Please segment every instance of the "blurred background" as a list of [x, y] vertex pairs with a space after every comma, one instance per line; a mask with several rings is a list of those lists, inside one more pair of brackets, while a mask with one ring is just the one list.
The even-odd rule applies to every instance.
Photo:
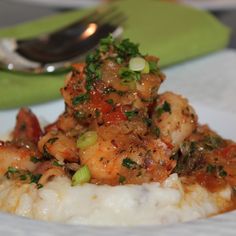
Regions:
[[[55, 13], [60, 12], [66, 11], [77, 8], [86, 8], [95, 6], [103, 2], [108, 2], [112, 0], [0, 0], [0, 26], [1, 28], [24, 22], [35, 19]], [[226, 25], [230, 27], [232, 31], [231, 38], [228, 47], [231, 48], [236, 48], [236, 0], [165, 0], [173, 2], [177, 4], [185, 4], [211, 12], [214, 15], [222, 22]]]

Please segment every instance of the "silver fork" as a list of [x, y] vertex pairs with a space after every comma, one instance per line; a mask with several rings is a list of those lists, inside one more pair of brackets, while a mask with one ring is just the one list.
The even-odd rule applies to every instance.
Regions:
[[54, 32], [29, 39], [17, 40], [13, 38], [4, 38], [0, 39], [0, 67], [7, 70], [24, 72], [45, 73], [55, 72], [61, 69], [64, 69], [69, 66], [74, 62], [84, 59], [86, 53], [98, 46], [100, 39], [112, 34], [114, 38], [120, 37], [123, 31], [121, 24], [126, 20], [124, 15], [114, 7], [104, 7], [94, 11], [83, 18], [65, 27]]

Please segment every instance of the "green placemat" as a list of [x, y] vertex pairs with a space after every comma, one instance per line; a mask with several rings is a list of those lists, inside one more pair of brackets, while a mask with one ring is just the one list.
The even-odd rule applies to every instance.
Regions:
[[[123, 37], [128, 38], [135, 42], [140, 43], [141, 52], [159, 56], [161, 60], [159, 64], [163, 67], [211, 52], [225, 47], [229, 39], [229, 30], [211, 15], [206, 12], [175, 4], [154, 0], [123, 0], [115, 3], [118, 7], [128, 18], [125, 24]], [[63, 82], [65, 74], [45, 75], [34, 75], [19, 73], [13, 73], [4, 71], [0, 71], [0, 109], [6, 109], [40, 103], [56, 99], [60, 97], [59, 88], [63, 86]], [[89, 11], [74, 11], [59, 14], [9, 28], [0, 29], [0, 37], [13, 37], [22, 38], [34, 36], [42, 33], [49, 32], [69, 23], [81, 17]]]

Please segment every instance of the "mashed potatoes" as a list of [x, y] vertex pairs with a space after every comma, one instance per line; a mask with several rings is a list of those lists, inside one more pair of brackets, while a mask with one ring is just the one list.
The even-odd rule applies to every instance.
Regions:
[[58, 177], [40, 189], [37, 189], [32, 185], [27, 184], [20, 186], [13, 182], [5, 179], [1, 181], [0, 188], [0, 208], [4, 211], [36, 219], [52, 221], [73, 224], [104, 225], [140, 225], [163, 224], [186, 221], [206, 217], [215, 214], [226, 208], [230, 201], [231, 197], [231, 188], [228, 187], [217, 193], [210, 193], [199, 185], [191, 185], [185, 190], [178, 177], [177, 174], [173, 174], [161, 184], [157, 183], [151, 183], [139, 185], [109, 186], [105, 185], [99, 186], [92, 184], [87, 184], [80, 186], [72, 187], [69, 179], [65, 177]]

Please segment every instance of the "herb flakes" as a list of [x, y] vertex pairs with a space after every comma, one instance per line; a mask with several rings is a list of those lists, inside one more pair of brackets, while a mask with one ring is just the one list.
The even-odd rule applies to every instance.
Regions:
[[171, 106], [170, 105], [166, 100], [161, 107], [156, 107], [155, 111], [156, 111], [157, 116], [159, 119], [161, 115], [165, 112], [167, 112], [171, 114]]
[[33, 173], [27, 170], [18, 169], [14, 167], [8, 167], [8, 169], [5, 175], [8, 179], [17, 179], [24, 182], [31, 184], [32, 183], [36, 184], [37, 188], [41, 187], [39, 183], [38, 183], [42, 175], [43, 174], [31, 174]]
[[135, 57], [141, 55], [139, 51], [139, 45], [137, 44], [132, 43], [129, 39], [125, 39], [123, 40], [119, 43], [117, 43], [114, 45], [116, 50], [117, 50], [118, 54], [118, 56], [122, 58], [131, 57]]
[[136, 169], [138, 166], [138, 164], [134, 161], [131, 159], [127, 157], [128, 158], [123, 159], [122, 164], [123, 166], [129, 169]]
[[131, 119], [138, 115], [138, 110], [130, 110], [132, 111], [128, 111], [124, 112], [126, 116], [128, 119], [128, 120], [132, 120]]
[[38, 157], [34, 156], [31, 156], [30, 159], [31, 162], [36, 163], [40, 162], [41, 161]]
[[64, 165], [62, 164], [61, 164], [57, 161], [53, 161], [52, 163], [54, 166], [61, 167]]
[[72, 104], [75, 106], [79, 104], [82, 104], [88, 101], [89, 99], [89, 94], [87, 93], [83, 94], [77, 96], [72, 99]]
[[223, 140], [218, 136], [206, 136], [204, 139], [204, 145], [205, 149], [209, 150], [213, 150], [219, 148], [223, 142]]
[[120, 175], [119, 178], [119, 183], [121, 184], [125, 184], [123, 183], [127, 180], [126, 179], [125, 177]]
[[223, 166], [219, 165], [208, 164], [206, 168], [206, 172], [209, 174], [215, 174], [220, 177], [223, 178], [227, 176], [227, 172], [224, 170]]

